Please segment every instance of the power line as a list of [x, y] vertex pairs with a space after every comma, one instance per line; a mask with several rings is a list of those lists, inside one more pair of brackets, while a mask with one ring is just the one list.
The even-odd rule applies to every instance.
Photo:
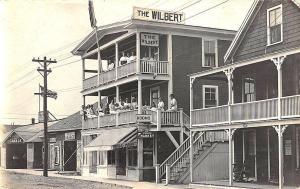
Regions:
[[195, 5], [196, 4], [202, 1], [203, 0], [197, 0], [197, 1], [191, 4], [177, 10], [175, 11], [177, 12], [181, 11]]

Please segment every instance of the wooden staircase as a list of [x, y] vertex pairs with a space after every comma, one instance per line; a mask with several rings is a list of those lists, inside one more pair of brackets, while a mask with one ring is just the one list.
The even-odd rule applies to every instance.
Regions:
[[[180, 179], [190, 168], [190, 135], [161, 165], [160, 164], [157, 171], [157, 182], [165, 180], [166, 184], [171, 183], [178, 183]], [[199, 132], [192, 136], [193, 149], [192, 152], [193, 152], [192, 156], [194, 161], [198, 159], [207, 151], [212, 147], [213, 143], [219, 142], [223, 142], [228, 140], [225, 132], [216, 131], [212, 132]]]

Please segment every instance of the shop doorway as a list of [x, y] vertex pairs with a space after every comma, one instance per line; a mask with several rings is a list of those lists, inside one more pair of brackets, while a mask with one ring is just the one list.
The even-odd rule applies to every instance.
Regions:
[[24, 144], [7, 144], [6, 149], [6, 165], [7, 169], [26, 169], [27, 167], [27, 148], [26, 144], [22, 143]]
[[43, 154], [42, 150], [43, 146], [43, 143], [34, 143], [34, 159], [33, 168], [35, 169], [39, 169], [43, 168]]
[[126, 175], [126, 149], [124, 148], [119, 148], [121, 149], [117, 150], [118, 155], [118, 159], [116, 169], [117, 172], [115, 173], [118, 175]]
[[256, 134], [255, 130], [248, 130], [243, 132], [243, 160], [245, 168], [247, 171], [251, 180], [257, 180], [257, 174], [256, 169], [257, 171], [256, 160]]
[[77, 169], [76, 164], [77, 166], [77, 159], [76, 155], [77, 145], [76, 141], [64, 141], [64, 171], [76, 171]]

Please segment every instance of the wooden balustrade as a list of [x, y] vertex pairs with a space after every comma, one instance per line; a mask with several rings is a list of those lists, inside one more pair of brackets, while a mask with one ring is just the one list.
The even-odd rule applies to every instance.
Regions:
[[116, 78], [116, 73], [115, 69], [114, 69], [100, 73], [99, 77], [100, 83], [101, 84], [107, 83], [115, 80]]
[[283, 118], [296, 117], [300, 117], [300, 95], [297, 95], [293, 96], [283, 97], [281, 100], [281, 112], [282, 110], [281, 117]]
[[124, 65], [122, 65], [117, 67], [118, 71], [117, 69], [117, 76], [118, 80], [120, 78], [126, 77], [128, 76], [136, 73], [136, 63], [135, 61]]
[[84, 80], [83, 81], [83, 90], [89, 89], [97, 86], [98, 80], [97, 80], [98, 78], [96, 74], [95, 76], [93, 76]]
[[170, 125], [179, 126], [180, 124], [180, 111], [172, 112], [166, 111], [162, 111], [161, 114], [161, 124], [164, 125]]
[[136, 120], [137, 110], [129, 110], [131, 111], [127, 111], [121, 112], [117, 114], [118, 124], [120, 125], [129, 124], [136, 123]]
[[228, 122], [228, 107], [227, 105], [225, 106], [221, 106], [209, 108], [202, 109], [198, 109], [192, 110], [192, 124], [208, 124], [219, 123], [223, 123]]
[[164, 74], [168, 74], [168, 61], [164, 61], [148, 60], [141, 60], [140, 63], [140, 72], [143, 73], [151, 73]]
[[98, 124], [98, 117], [93, 117], [95, 118], [88, 118], [85, 120], [83, 126], [82, 124], [83, 128], [84, 129], [92, 129], [97, 128]]

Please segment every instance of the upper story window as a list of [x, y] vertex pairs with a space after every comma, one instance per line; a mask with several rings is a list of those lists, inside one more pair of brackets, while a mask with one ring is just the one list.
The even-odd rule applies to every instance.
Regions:
[[255, 83], [254, 79], [250, 78], [245, 78], [244, 81], [244, 102], [248, 102], [255, 101]]
[[206, 108], [218, 106], [218, 86], [207, 85], [203, 85], [203, 107]]
[[218, 66], [217, 55], [217, 40], [208, 40], [204, 39], [203, 42], [203, 55], [202, 66], [205, 67], [216, 67]]
[[270, 45], [282, 42], [283, 38], [283, 34], [282, 13], [282, 5], [279, 5], [267, 10], [267, 29], [268, 41], [268, 45]]

